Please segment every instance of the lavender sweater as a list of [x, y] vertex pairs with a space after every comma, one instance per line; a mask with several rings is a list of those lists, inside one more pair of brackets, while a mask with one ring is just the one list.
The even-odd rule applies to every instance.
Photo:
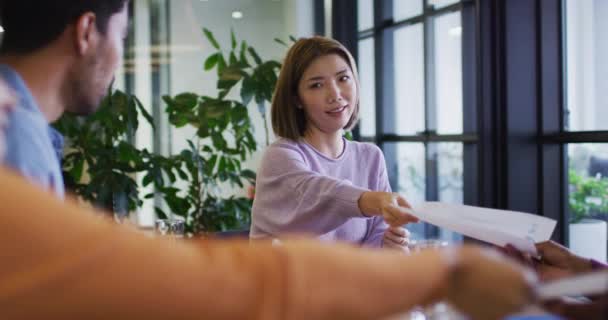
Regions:
[[345, 150], [338, 159], [330, 159], [305, 142], [295, 142], [285, 139], [281, 139], [268, 147], [261, 162], [256, 181], [256, 191], [252, 213], [251, 239], [255, 239], [279, 236], [288, 233], [303, 233], [316, 235], [322, 241], [342, 241], [369, 246], [381, 247], [383, 234], [387, 227], [381, 217], [368, 218], [363, 215], [358, 206], [358, 199], [364, 191], [390, 191], [383, 154], [376, 145], [349, 141], [345, 140]]

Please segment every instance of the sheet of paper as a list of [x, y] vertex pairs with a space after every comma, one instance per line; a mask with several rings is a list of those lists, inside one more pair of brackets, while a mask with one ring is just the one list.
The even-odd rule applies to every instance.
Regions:
[[534, 243], [541, 242], [549, 240], [557, 222], [548, 218], [522, 212], [492, 209], [477, 207], [436, 202], [425, 202], [413, 207], [411, 213], [423, 221], [464, 235], [479, 240], [500, 246], [511, 244], [520, 250], [535, 255], [537, 254]]
[[537, 288], [538, 297], [542, 300], [548, 300], [557, 298], [563, 296], [580, 296], [608, 293], [608, 271], [600, 271], [579, 276], [567, 278], [546, 283]]

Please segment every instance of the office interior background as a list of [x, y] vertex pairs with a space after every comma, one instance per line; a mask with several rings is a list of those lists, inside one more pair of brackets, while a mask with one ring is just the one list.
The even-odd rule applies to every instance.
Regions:
[[[608, 0], [211, 0], [133, 0], [130, 5], [131, 27], [126, 49], [124, 65], [116, 75], [115, 87], [136, 95], [154, 117], [157, 130], [143, 124], [137, 132], [135, 144], [166, 156], [188, 147], [186, 140], [195, 135], [192, 128], [176, 129], [169, 125], [162, 96], [185, 92], [215, 95], [217, 76], [203, 69], [205, 58], [215, 50], [207, 40], [202, 29], [211, 30], [222, 47], [230, 47], [231, 32], [252, 46], [266, 59], [281, 60], [288, 49], [274, 38], [290, 43], [290, 36], [297, 38], [318, 34], [332, 37], [344, 43], [357, 60], [361, 83], [361, 120], [353, 132], [354, 139], [377, 144], [384, 151], [392, 189], [403, 194], [414, 204], [424, 201], [438, 201], [528, 212], [546, 216], [559, 221], [553, 239], [606, 261], [606, 224], [594, 228], [592, 220], [608, 221], [608, 36]], [[266, 142], [264, 120], [256, 106], [250, 105], [249, 114], [253, 122], [258, 149], [244, 166], [256, 171]], [[461, 235], [421, 223], [409, 227], [416, 238], [440, 237], [453, 242], [464, 241]], [[156, 218], [153, 206], [166, 206], [150, 198], [136, 215], [142, 226], [152, 226]], [[582, 210], [585, 220], [574, 222], [574, 209]], [[246, 194], [246, 188], [227, 188], [236, 195]], [[576, 231], [580, 223], [594, 231]]]

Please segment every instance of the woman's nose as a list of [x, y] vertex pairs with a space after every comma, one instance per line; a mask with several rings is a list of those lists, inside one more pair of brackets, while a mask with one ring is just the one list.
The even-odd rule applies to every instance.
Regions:
[[340, 89], [338, 85], [334, 83], [332, 83], [332, 84], [328, 86], [327, 99], [328, 103], [334, 103], [342, 100], [341, 93]]

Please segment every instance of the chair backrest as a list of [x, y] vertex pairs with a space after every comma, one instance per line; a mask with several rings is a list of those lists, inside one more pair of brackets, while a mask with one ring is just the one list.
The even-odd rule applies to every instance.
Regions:
[[590, 176], [594, 177], [599, 173], [603, 177], [608, 178], [608, 159], [604, 158], [599, 158], [591, 155], [589, 167], [589, 172], [588, 172]]

